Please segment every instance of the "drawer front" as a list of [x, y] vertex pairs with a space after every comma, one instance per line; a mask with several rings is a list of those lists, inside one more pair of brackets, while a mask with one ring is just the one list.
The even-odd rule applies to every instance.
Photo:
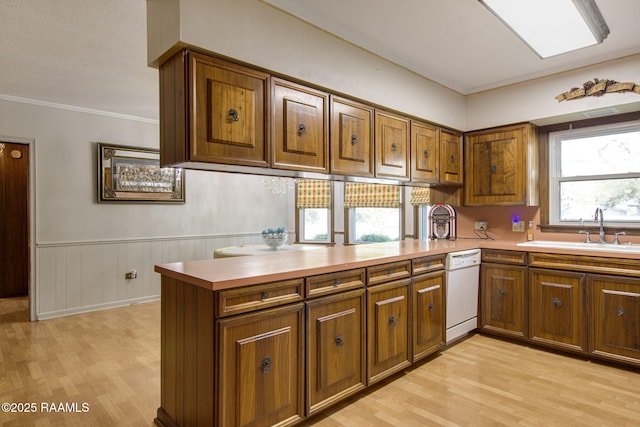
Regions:
[[436, 255], [413, 259], [412, 262], [412, 269], [413, 275], [415, 275], [444, 269], [445, 255], [441, 254], [442, 255]]
[[411, 261], [409, 260], [384, 264], [368, 267], [367, 272], [368, 285], [374, 285], [411, 276]]
[[306, 280], [306, 297], [313, 297], [327, 295], [362, 287], [365, 285], [365, 268], [344, 271], [308, 277]]
[[264, 308], [278, 306], [294, 302], [301, 301], [304, 299], [304, 280], [300, 278], [285, 281], [277, 282], [261, 285], [238, 288], [220, 291], [217, 298], [217, 317], [223, 317], [258, 310]]
[[481, 262], [489, 262], [506, 264], [525, 265], [527, 264], [527, 252], [518, 251], [502, 250], [486, 249], [482, 249]]

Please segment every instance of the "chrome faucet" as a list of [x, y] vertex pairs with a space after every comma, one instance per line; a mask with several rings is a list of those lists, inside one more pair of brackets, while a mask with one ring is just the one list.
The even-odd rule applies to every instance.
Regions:
[[599, 207], [597, 207], [595, 211], [594, 218], [594, 222], [598, 223], [600, 228], [599, 233], [599, 243], [605, 243], [605, 236], [604, 227], [603, 210]]

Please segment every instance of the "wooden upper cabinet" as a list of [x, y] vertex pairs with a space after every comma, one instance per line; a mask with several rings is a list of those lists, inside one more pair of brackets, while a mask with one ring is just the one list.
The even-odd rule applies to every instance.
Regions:
[[440, 129], [436, 127], [413, 121], [411, 123], [411, 151], [412, 155], [411, 170], [411, 177], [412, 181], [416, 181], [434, 183], [439, 183], [440, 179], [440, 146]]
[[390, 178], [402, 180], [408, 180], [409, 176], [410, 122], [407, 118], [387, 112], [376, 110], [375, 115], [375, 144], [376, 160], [375, 173], [376, 177], [385, 178]]
[[190, 103], [189, 125], [190, 135], [189, 160], [194, 161], [256, 166], [268, 166], [267, 122], [268, 88], [269, 75], [261, 72], [196, 53], [190, 52], [188, 56]]
[[462, 135], [459, 133], [443, 129], [440, 132], [440, 184], [452, 184], [463, 185], [463, 148]]
[[283, 169], [328, 173], [329, 169], [328, 160], [328, 94], [300, 85], [277, 78], [272, 78], [272, 95], [273, 99], [272, 118], [272, 167]]
[[465, 160], [465, 206], [502, 205], [538, 205], [538, 145], [534, 127], [529, 124], [521, 124], [502, 128], [498, 128], [479, 132], [473, 132], [466, 135]]
[[374, 123], [374, 111], [372, 107], [332, 95], [330, 99], [331, 123], [330, 141], [331, 163], [331, 172], [339, 174], [369, 177], [374, 176], [374, 151], [373, 147]]

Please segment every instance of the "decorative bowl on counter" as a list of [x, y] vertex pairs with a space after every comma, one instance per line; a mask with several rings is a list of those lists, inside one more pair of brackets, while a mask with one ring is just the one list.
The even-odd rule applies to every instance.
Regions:
[[287, 241], [288, 235], [284, 227], [280, 227], [275, 229], [271, 228], [262, 231], [262, 236], [265, 243], [268, 246], [273, 250], [277, 250]]

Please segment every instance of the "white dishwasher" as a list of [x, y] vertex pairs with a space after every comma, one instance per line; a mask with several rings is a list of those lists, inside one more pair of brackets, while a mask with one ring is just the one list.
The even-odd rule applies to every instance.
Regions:
[[447, 344], [466, 335], [477, 327], [478, 300], [481, 253], [480, 249], [467, 250], [449, 253], [445, 259], [446, 279], [446, 340]]

